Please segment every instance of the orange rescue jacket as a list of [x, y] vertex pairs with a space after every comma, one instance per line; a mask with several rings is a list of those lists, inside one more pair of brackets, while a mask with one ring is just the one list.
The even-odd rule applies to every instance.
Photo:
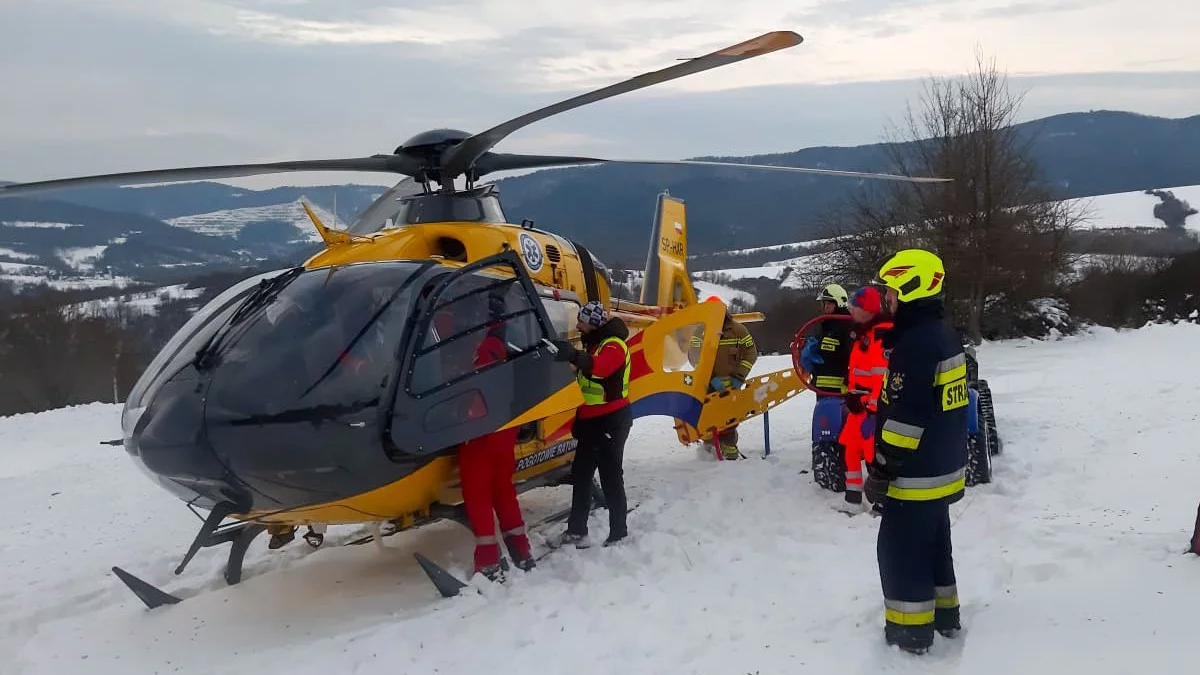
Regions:
[[880, 393], [888, 365], [888, 361], [883, 345], [883, 337], [892, 326], [892, 322], [879, 322], [866, 327], [855, 326], [852, 332], [854, 340], [851, 346], [847, 384], [848, 392], [864, 394], [863, 401], [865, 407], [872, 412], [876, 411]]

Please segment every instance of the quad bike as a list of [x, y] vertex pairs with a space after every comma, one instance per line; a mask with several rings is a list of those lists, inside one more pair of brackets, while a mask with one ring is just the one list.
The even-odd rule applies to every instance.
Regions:
[[990, 483], [992, 479], [992, 457], [1001, 452], [1002, 444], [998, 432], [991, 393], [987, 381], [978, 377], [978, 361], [974, 346], [966, 342], [964, 349], [966, 353], [969, 402], [967, 456], [965, 482], [967, 486]]
[[844, 446], [837, 441], [848, 414], [840, 397], [818, 397], [813, 413], [812, 428], [812, 469], [814, 480], [821, 488], [835, 492], [845, 492], [845, 471]]

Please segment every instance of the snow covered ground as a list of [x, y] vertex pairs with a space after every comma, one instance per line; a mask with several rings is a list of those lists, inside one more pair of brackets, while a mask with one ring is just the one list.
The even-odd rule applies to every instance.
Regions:
[[[955, 642], [939, 639], [930, 655], [915, 657], [884, 647], [874, 541], [879, 521], [865, 515], [849, 518], [830, 508], [841, 496], [816, 489], [808, 472], [811, 395], [801, 395], [771, 413], [772, 456], [761, 460], [762, 425], [758, 419], [743, 426], [745, 461], [716, 463], [676, 444], [669, 419], [640, 419], [629, 441], [625, 471], [632, 500], [641, 504], [630, 516], [632, 539], [620, 547], [554, 552], [531, 574], [454, 599], [439, 599], [411, 556], [418, 549], [459, 573], [470, 563], [471, 537], [456, 525], [439, 525], [385, 539], [386, 548], [330, 546], [351, 532], [330, 530], [325, 548], [312, 552], [302, 541], [270, 553], [261, 537], [250, 550], [243, 584], [230, 588], [221, 583], [222, 551], [202, 550], [181, 577], [171, 574], [200, 522], [138, 472], [120, 449], [96, 444], [119, 435], [117, 405], [94, 405], [0, 419], [0, 569], [0, 661], [6, 674], [54, 673], [400, 673], [448, 675], [490, 673], [927, 673], [1174, 672], [1195, 660], [1195, 599], [1200, 596], [1200, 558], [1182, 555], [1197, 508], [1200, 359], [1180, 358], [1200, 344], [1200, 326], [1179, 324], [1118, 333], [1108, 330], [1052, 342], [1023, 340], [981, 346], [981, 373], [991, 383], [1004, 447], [992, 485], [973, 488], [953, 509], [956, 560], [966, 633]], [[115, 563], [187, 599], [149, 613], [108, 571]], [[531, 492], [524, 500], [530, 518], [566, 503], [566, 488]], [[789, 367], [786, 357], [763, 357], [757, 372]], [[594, 536], [605, 536], [603, 510], [592, 521]]]

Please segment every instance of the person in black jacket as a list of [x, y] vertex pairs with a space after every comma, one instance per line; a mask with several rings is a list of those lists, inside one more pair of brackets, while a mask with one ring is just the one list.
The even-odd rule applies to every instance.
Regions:
[[[822, 394], [812, 413], [812, 475], [815, 483], [825, 489], [837, 492], [844, 491], [845, 448], [839, 441], [839, 435], [848, 418], [848, 410], [839, 402], [846, 393], [849, 362], [853, 338], [850, 333], [852, 322], [848, 320], [826, 320], [819, 323], [817, 336], [808, 337], [800, 354], [801, 367], [807, 375], [810, 385]], [[817, 296], [824, 315], [850, 318], [847, 291], [838, 284], [828, 284]]]
[[[843, 320], [822, 321], [818, 328], [820, 337], [808, 337], [801, 353], [802, 368], [810, 375], [810, 382], [814, 388], [839, 396], [846, 394], [846, 381], [852, 340], [849, 334], [852, 322]], [[848, 295], [845, 289], [838, 284], [828, 284], [816, 298], [822, 303], [822, 314], [849, 316]]]
[[941, 259], [926, 250], [910, 249], [898, 252], [879, 269], [880, 282], [888, 288], [886, 299], [894, 314], [894, 325], [882, 346], [890, 351], [888, 369], [881, 391], [876, 421], [875, 459], [869, 466], [865, 490], [868, 501], [884, 504], [877, 544], [877, 554], [885, 607], [885, 640], [912, 653], [924, 653], [932, 644], [935, 632], [953, 638], [961, 628], [955, 571], [953, 566], [949, 505], [963, 497], [966, 459], [968, 398], [965, 354], [959, 337], [945, 319], [942, 292], [945, 273]]

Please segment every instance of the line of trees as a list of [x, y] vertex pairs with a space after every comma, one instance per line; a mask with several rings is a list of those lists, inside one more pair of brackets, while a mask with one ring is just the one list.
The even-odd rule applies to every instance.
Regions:
[[[115, 296], [110, 288], [107, 298], [95, 291], [60, 291], [51, 289], [17, 294], [10, 287], [0, 284], [0, 415], [19, 414], [94, 402], [122, 402], [155, 353], [190, 317], [193, 311], [241, 278], [280, 267], [269, 265], [259, 268], [221, 271], [197, 277], [191, 284], [204, 289], [197, 297], [159, 300], [152, 313], [140, 310], [126, 297]], [[88, 301], [104, 301], [104, 310], [88, 308]]]

